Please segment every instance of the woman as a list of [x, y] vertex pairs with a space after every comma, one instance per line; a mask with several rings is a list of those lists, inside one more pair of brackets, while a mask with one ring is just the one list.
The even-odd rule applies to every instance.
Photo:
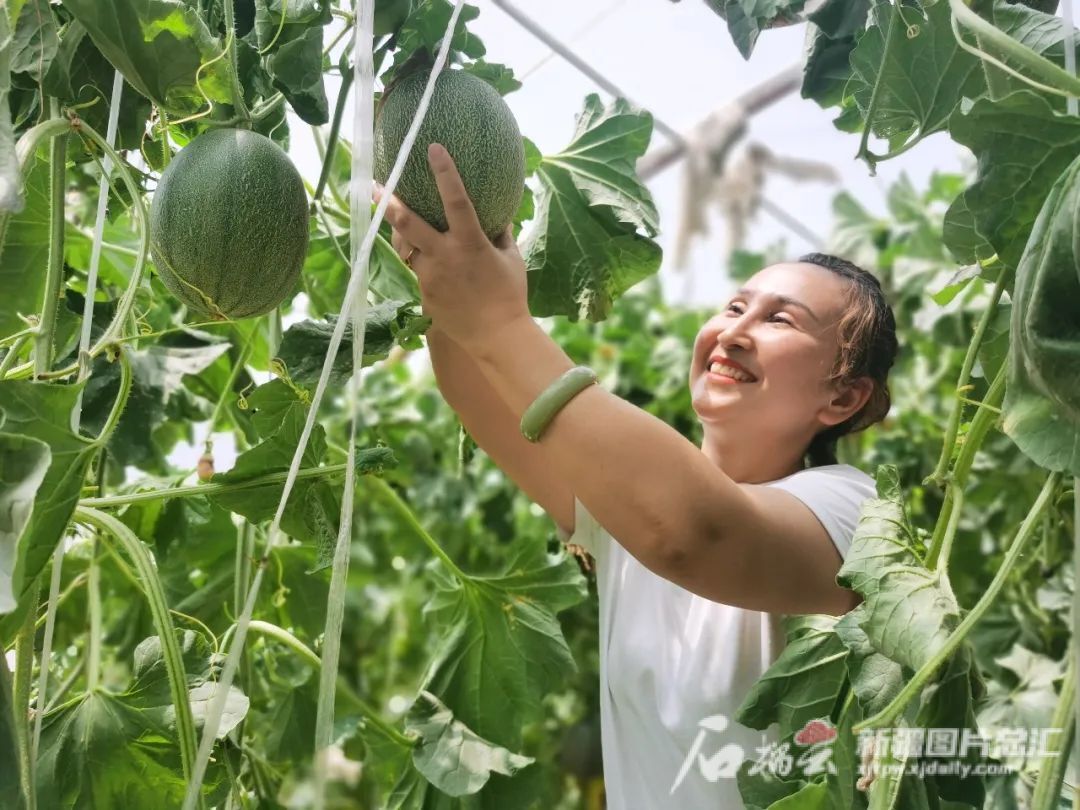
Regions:
[[[444, 148], [433, 144], [428, 155], [447, 213], [449, 231], [440, 234], [394, 198], [387, 209], [396, 247], [418, 277], [425, 314], [432, 318], [428, 345], [439, 388], [479, 446], [557, 522], [562, 537], [595, 557], [601, 616], [601, 723], [608, 808], [742, 808], [734, 776], [742, 754], [755, 759], [764, 737], [733, 722], [737, 706], [781, 650], [780, 614], [842, 614], [856, 605], [859, 597], [835, 584], [835, 577], [852, 539], [862, 502], [875, 494], [872, 478], [836, 461], [833, 447], [840, 436], [883, 419], [889, 408], [887, 376], [897, 350], [894, 319], [876, 279], [848, 262], [816, 253], [757, 272], [697, 334], [689, 376], [693, 405], [705, 431], [700, 449], [649, 413], [595, 386], [559, 382], [575, 365], [532, 319], [527, 308], [526, 269], [508, 230], [493, 244], [484, 237], [456, 169]], [[518, 424], [541, 393], [556, 391], [558, 410], [535, 441], [527, 440]]]

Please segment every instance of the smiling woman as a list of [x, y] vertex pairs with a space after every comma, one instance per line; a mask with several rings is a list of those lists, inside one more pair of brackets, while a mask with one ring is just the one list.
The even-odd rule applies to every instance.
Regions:
[[[601, 727], [608, 808], [666, 807], [677, 790], [679, 807], [741, 807], [735, 776], [743, 756], [761, 745], [761, 735], [731, 720], [749, 689], [782, 651], [782, 614], [844, 613], [859, 600], [835, 582], [864, 502], [875, 494], [873, 479], [852, 466], [835, 463], [837, 438], [883, 418], [889, 407], [887, 377], [897, 352], [894, 317], [875, 278], [841, 258], [816, 253], [762, 270], [697, 332], [689, 378], [693, 407], [705, 430], [700, 449], [657, 418], [595, 385], [566, 385], [573, 362], [529, 316], [525, 265], [507, 233], [493, 243], [484, 236], [452, 160], [435, 145], [429, 155], [450, 224], [441, 234], [394, 198], [387, 209], [398, 251], [411, 257], [432, 326], [427, 336], [439, 388], [479, 446], [556, 520], [563, 539], [588, 551], [595, 560], [600, 614]], [[534, 434], [520, 419], [537, 400], [555, 403], [554, 416]], [[721, 754], [696, 770], [704, 728], [723, 733]]]

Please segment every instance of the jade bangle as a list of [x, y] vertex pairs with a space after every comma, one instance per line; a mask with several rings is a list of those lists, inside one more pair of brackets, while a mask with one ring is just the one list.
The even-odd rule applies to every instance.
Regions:
[[575, 396], [590, 385], [598, 382], [597, 376], [593, 370], [586, 366], [576, 366], [563, 374], [543, 391], [527, 409], [521, 418], [521, 432], [528, 441], [535, 443], [558, 411]]

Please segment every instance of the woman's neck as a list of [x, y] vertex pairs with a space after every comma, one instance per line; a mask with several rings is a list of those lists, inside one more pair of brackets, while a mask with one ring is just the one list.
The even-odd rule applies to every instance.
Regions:
[[800, 447], [799, 443], [785, 442], [783, 448], [759, 442], [759, 436], [751, 434], [736, 435], [732, 432], [721, 433], [715, 430], [707, 430], [700, 448], [707, 458], [733, 480], [739, 483], [759, 484], [781, 479], [804, 469], [803, 453], [790, 451], [791, 446]]

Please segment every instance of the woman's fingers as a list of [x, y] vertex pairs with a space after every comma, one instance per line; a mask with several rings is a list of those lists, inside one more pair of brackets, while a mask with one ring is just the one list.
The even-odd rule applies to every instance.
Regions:
[[449, 230], [454, 236], [467, 243], [482, 244], [486, 239], [472, 203], [454, 163], [447, 150], [441, 144], [431, 144], [428, 151], [430, 163], [443, 204]]
[[[412, 211], [395, 195], [390, 200], [385, 213], [385, 219], [392, 227], [395, 233], [399, 234], [404, 243], [414, 246], [420, 251], [430, 253], [436, 251], [442, 235], [434, 228]], [[382, 196], [382, 190], [375, 190], [375, 200], [380, 200]]]

